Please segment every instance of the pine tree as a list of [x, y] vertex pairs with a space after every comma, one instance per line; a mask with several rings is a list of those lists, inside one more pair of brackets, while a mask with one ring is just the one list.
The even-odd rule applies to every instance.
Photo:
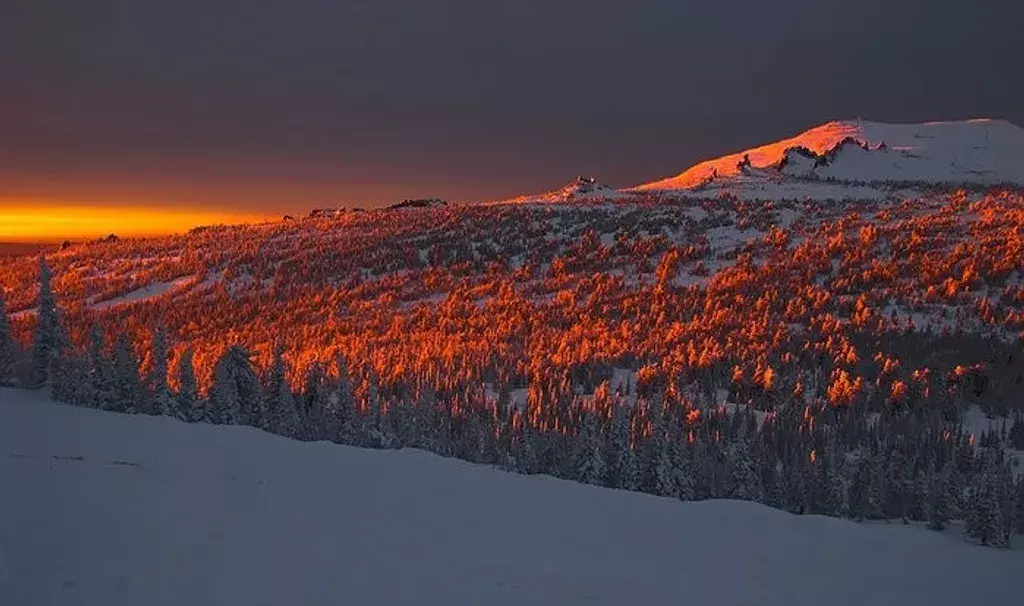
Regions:
[[13, 384], [15, 375], [14, 345], [11, 327], [7, 312], [4, 293], [4, 289], [0, 286], [0, 386], [9, 386]]
[[139, 365], [131, 345], [125, 333], [121, 333], [115, 343], [114, 360], [114, 374], [115, 382], [114, 391], [115, 397], [114, 410], [121, 412], [137, 413], [147, 409], [139, 375]]
[[146, 412], [150, 414], [180, 417], [180, 412], [176, 401], [171, 393], [168, 383], [168, 355], [165, 330], [161, 327], [156, 330], [153, 335], [152, 352], [152, 368], [147, 379], [147, 384], [149, 391], [148, 406]]
[[685, 501], [691, 501], [696, 499], [696, 485], [694, 464], [692, 458], [685, 447], [681, 446], [676, 449], [677, 456], [675, 465], [676, 469], [676, 475], [675, 479], [678, 499]]
[[967, 512], [965, 529], [969, 537], [979, 540], [982, 545], [1005, 546], [1005, 536], [1003, 526], [1003, 517], [1000, 509], [998, 479], [994, 463], [988, 455], [982, 458], [985, 462], [983, 472], [976, 477], [969, 491], [967, 502]]
[[856, 520], [861, 521], [868, 517], [872, 511], [871, 494], [871, 465], [866, 454], [863, 454], [857, 464], [857, 468], [849, 487], [848, 503], [851, 517]]
[[948, 464], [940, 473], [933, 473], [927, 497], [926, 506], [928, 521], [928, 527], [933, 530], [940, 531], [944, 530], [952, 515], [952, 504], [950, 500], [951, 492], [950, 485], [952, 469], [952, 465]]
[[207, 417], [207, 410], [199, 396], [193, 361], [193, 353], [191, 349], [186, 349], [178, 360], [176, 373], [178, 385], [178, 392], [176, 396], [178, 415], [181, 420], [192, 422], [209, 421]]
[[755, 501], [760, 502], [762, 498], [761, 487], [750, 452], [749, 446], [745, 438], [742, 438], [730, 446], [727, 462], [728, 481], [727, 486], [727, 495], [733, 499]]
[[596, 416], [593, 411], [583, 410], [581, 413], [580, 430], [575, 437], [574, 456], [576, 471], [576, 480], [583, 483], [599, 485], [604, 485], [606, 478], [606, 469], [603, 457], [603, 446]]
[[299, 438], [302, 434], [302, 429], [297, 407], [290, 387], [287, 381], [287, 368], [280, 349], [275, 349], [274, 358], [264, 388], [263, 397], [266, 414], [263, 426], [267, 430], [277, 434], [292, 438]]
[[667, 443], [663, 441], [656, 450], [656, 457], [654, 461], [654, 493], [658, 495], [676, 498], [679, 495], [676, 480], [676, 472], [671, 451]]
[[258, 425], [259, 407], [261, 396], [261, 388], [251, 362], [249, 352], [239, 346], [235, 345], [228, 348], [215, 365], [213, 382], [210, 392], [210, 415], [212, 423], [221, 424], [243, 424]]
[[1024, 475], [1018, 479], [1016, 490], [1015, 515], [1016, 516], [1015, 525], [1017, 533], [1024, 535]]
[[104, 350], [104, 338], [100, 324], [94, 324], [91, 329], [87, 353], [88, 361], [88, 380], [85, 391], [85, 400], [87, 406], [104, 410], [115, 410], [115, 379], [113, 367]]
[[637, 450], [633, 448], [629, 448], [627, 443], [627, 448], [622, 454], [620, 472], [620, 482], [619, 487], [625, 490], [634, 491], [639, 491], [643, 483], [643, 470], [644, 466], [641, 460], [641, 453]]
[[52, 288], [52, 273], [46, 262], [45, 257], [40, 256], [40, 264], [39, 283], [40, 289], [36, 331], [33, 343], [31, 371], [31, 384], [35, 387], [41, 387], [49, 378], [49, 371], [61, 344], [59, 320], [55, 297]]
[[848, 500], [848, 483], [843, 471], [842, 466], [838, 464], [833, 456], [828, 456], [824, 460], [826, 470], [825, 483], [825, 493], [824, 514], [835, 517], [846, 518], [851, 514]]

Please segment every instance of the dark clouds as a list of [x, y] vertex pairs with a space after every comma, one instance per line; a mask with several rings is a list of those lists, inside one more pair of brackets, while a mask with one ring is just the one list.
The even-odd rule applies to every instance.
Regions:
[[388, 200], [409, 195], [439, 195], [458, 200], [489, 198], [554, 187], [578, 173], [593, 173], [616, 185], [630, 185], [681, 171], [696, 160], [787, 135], [828, 119], [850, 117], [897, 121], [994, 116], [1024, 124], [1020, 29], [1024, 12], [1017, 0], [990, 0], [983, 3], [925, 0], [676, 2], [418, 0], [355, 2], [323, 0], [261, 1], [7, 0], [0, 4], [0, 181], [6, 194], [201, 200], [243, 207], [299, 209], [326, 201]]

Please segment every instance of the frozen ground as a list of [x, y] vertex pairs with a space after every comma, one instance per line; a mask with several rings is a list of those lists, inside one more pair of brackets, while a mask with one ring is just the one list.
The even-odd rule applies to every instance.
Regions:
[[971, 546], [958, 538], [894, 524], [866, 525], [820, 517], [799, 517], [747, 503], [724, 501], [689, 503], [574, 484], [543, 477], [522, 477], [414, 451], [371, 451], [320, 443], [296, 443], [247, 428], [183, 424], [169, 419], [120, 415], [55, 405], [39, 394], [2, 390], [0, 400], [0, 604], [15, 606], [76, 604], [125, 605], [417, 604], [421, 605], [692, 604], [784, 606], [1020, 604], [1024, 553]]

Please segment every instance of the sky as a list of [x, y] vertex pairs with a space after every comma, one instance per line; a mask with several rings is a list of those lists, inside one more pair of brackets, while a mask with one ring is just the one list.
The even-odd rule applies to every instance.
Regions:
[[149, 225], [163, 212], [182, 221], [302, 213], [314, 207], [386, 204], [409, 197], [439, 197], [458, 202], [490, 200], [556, 188], [582, 174], [622, 188], [678, 173], [700, 160], [789, 136], [830, 119], [857, 118], [899, 122], [998, 116], [1024, 126], [1019, 34], [1024, 8], [1019, 0], [956, 1], [952, 0], [740, 0], [694, 3], [671, 0], [517, 0], [513, 3], [472, 0], [277, 1], [253, 0], [3, 0], [0, 14], [0, 239], [16, 214], [97, 220], [105, 208], [113, 230]]

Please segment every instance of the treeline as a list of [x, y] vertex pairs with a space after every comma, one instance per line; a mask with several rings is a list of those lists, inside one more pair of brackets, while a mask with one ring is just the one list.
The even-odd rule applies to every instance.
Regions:
[[[1009, 546], [1015, 534], [1024, 533], [1024, 479], [1016, 479], [1010, 446], [1024, 447], [1024, 421], [1019, 414], [998, 431], [973, 436], [962, 424], [962, 390], [986, 388], [975, 381], [935, 391], [909, 383], [898, 399], [880, 407], [862, 398], [834, 401], [816, 394], [812, 384], [776, 393], [757, 407], [717, 405], [714, 385], [694, 380], [615, 383], [606, 373], [539, 372], [528, 382], [525, 404], [515, 401], [510, 383], [497, 382], [496, 393], [478, 378], [438, 380], [427, 373], [411, 373], [385, 384], [371, 367], [338, 357], [329, 365], [313, 364], [296, 390], [287, 379], [290, 370], [284, 351], [276, 349], [269, 364], [261, 368], [243, 346], [228, 346], [216, 361], [209, 390], [200, 390], [189, 349], [170, 367], [167, 337], [162, 329], [153, 330], [146, 360], [141, 360], [124, 332], [109, 340], [96, 323], [85, 347], [74, 347], [66, 339], [52, 291], [50, 273], [44, 261], [41, 268], [39, 313], [32, 345], [25, 353], [12, 343], [8, 322], [0, 323], [0, 382], [51, 387], [53, 399], [75, 405], [119, 412], [170, 416], [189, 422], [247, 425], [299, 440], [322, 440], [373, 448], [413, 447], [525, 474], [545, 474], [576, 481], [688, 500], [720, 498], [751, 500], [799, 514], [817, 514], [856, 519], [917, 521], [939, 531], [960, 520], [967, 535], [985, 545]], [[748, 386], [731, 386], [731, 400], [742, 399], [763, 384], [801, 384], [797, 378], [771, 373]]]

